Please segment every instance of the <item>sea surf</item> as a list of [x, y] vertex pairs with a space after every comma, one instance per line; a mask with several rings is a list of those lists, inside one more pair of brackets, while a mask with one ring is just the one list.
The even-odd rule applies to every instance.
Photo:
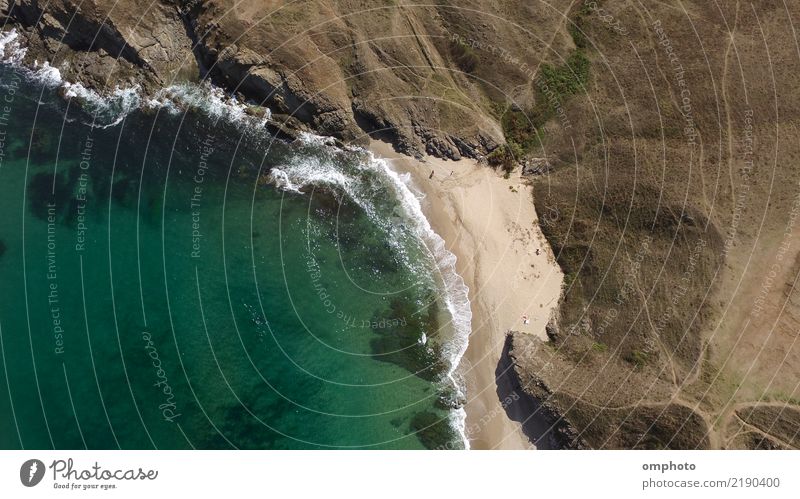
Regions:
[[252, 106], [207, 83], [182, 83], [145, 97], [138, 88], [116, 89], [104, 94], [62, 80], [58, 69], [43, 63], [23, 68], [24, 49], [13, 31], [0, 36], [0, 91], [8, 105], [0, 168], [2, 223], [0, 341], [7, 395], [0, 395], [0, 447], [13, 448], [468, 448], [464, 432], [464, 389], [456, 372], [467, 345], [471, 316], [466, 286], [455, 270], [455, 259], [427, 221], [410, 180], [361, 147], [337, 147], [331, 139], [307, 134], [290, 143], [274, 139], [264, 127], [270, 112], [251, 113]]

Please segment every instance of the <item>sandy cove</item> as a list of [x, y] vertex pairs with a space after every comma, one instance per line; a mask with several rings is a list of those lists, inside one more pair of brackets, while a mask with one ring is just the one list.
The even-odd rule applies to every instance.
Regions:
[[472, 449], [527, 449], [535, 447], [524, 433], [519, 422], [527, 418], [526, 409], [509, 390], [504, 368], [498, 369], [507, 330], [520, 331], [546, 338], [545, 326], [559, 298], [563, 276], [540, 229], [533, 203], [532, 188], [515, 174], [507, 179], [473, 160], [449, 161], [431, 157], [419, 161], [397, 153], [386, 143], [373, 141], [370, 148], [376, 156], [388, 159], [394, 171], [410, 174], [414, 185], [423, 196], [422, 207], [433, 229], [446, 241], [447, 249], [457, 256], [457, 270], [468, 286], [472, 313], [472, 329], [467, 350], [460, 368], [467, 385], [466, 428]]

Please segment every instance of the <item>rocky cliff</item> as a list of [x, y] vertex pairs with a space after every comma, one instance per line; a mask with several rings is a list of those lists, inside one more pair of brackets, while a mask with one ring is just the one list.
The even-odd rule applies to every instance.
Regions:
[[13, 25], [25, 37], [28, 63], [48, 61], [52, 66], [59, 68], [66, 79], [100, 90], [112, 89], [116, 86], [130, 86], [139, 85], [151, 92], [178, 79], [191, 77], [198, 72], [192, 52], [192, 46], [179, 11], [173, 4], [154, 2], [145, 10], [136, 2], [95, 1], [85, 2], [62, 0], [41, 2], [37, 0], [8, 1], [1, 7], [6, 26]]
[[559, 312], [549, 329], [548, 343], [514, 333], [509, 351], [519, 388], [538, 400], [567, 447], [797, 448], [800, 342], [796, 342], [800, 310], [795, 284], [800, 268], [800, 204], [798, 200], [800, 103], [795, 84], [800, 58], [794, 27], [800, 17], [798, 3], [766, 0], [754, 2], [687, 0], [681, 2], [452, 0], [422, 5], [396, 0], [224, 0], [139, 3], [127, 0], [1, 0], [0, 19], [25, 37], [28, 63], [48, 61], [67, 78], [102, 91], [133, 84], [150, 93], [173, 83], [204, 78], [274, 113], [272, 125], [285, 131], [308, 129], [359, 144], [367, 135], [388, 140], [401, 152], [452, 158], [486, 156], [488, 163], [512, 171], [521, 160], [534, 177], [536, 207], [543, 230], [567, 279]]
[[[368, 134], [391, 141], [398, 150], [411, 154], [425, 153], [454, 159], [487, 155], [504, 142], [497, 105], [508, 97], [524, 107], [532, 101], [529, 73], [541, 63], [545, 43], [558, 48], [572, 43], [562, 30], [562, 14], [557, 8], [535, 9], [509, 1], [446, 2], [433, 6], [407, 6], [403, 2], [349, 1], [309, 1], [293, 2], [244, 0], [180, 1], [156, 0], [146, 5], [130, 1], [7, 0], [1, 9], [7, 26], [14, 25], [25, 36], [29, 61], [49, 61], [67, 79], [101, 90], [138, 84], [146, 93], [176, 82], [206, 77], [229, 91], [271, 109], [278, 120], [293, 128], [306, 128], [350, 142], [363, 142]], [[480, 62], [472, 47], [479, 45], [497, 55]], [[531, 26], [547, 38], [528, 32]]]

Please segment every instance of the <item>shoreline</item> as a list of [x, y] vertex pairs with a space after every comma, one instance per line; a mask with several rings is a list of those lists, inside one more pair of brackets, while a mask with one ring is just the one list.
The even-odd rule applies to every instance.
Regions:
[[[508, 375], [509, 367], [501, 361], [507, 330], [519, 331], [546, 339], [545, 328], [552, 311], [558, 304], [563, 276], [539, 227], [533, 203], [532, 187], [515, 173], [507, 180], [493, 170], [470, 159], [452, 161], [428, 157], [421, 161], [395, 152], [390, 144], [372, 140], [368, 148], [375, 156], [386, 160], [395, 172], [411, 175], [413, 185], [423, 197], [420, 205], [433, 230], [444, 239], [447, 249], [457, 257], [456, 269], [469, 288], [469, 299], [472, 312], [472, 326], [467, 349], [458, 370], [465, 380], [467, 393], [465, 431], [472, 449], [530, 449], [535, 447], [520, 425], [531, 415], [523, 409], [524, 401], [514, 392]], [[528, 324], [523, 323], [523, 316], [528, 316]]]
[[[539, 228], [532, 198], [532, 188], [516, 174], [507, 179], [472, 159], [448, 160], [428, 156], [421, 161], [395, 152], [391, 144], [373, 140], [368, 147], [376, 157], [387, 160], [392, 169], [401, 174], [410, 174], [416, 195], [422, 194], [421, 208], [432, 228], [444, 241], [446, 247], [456, 258], [456, 270], [469, 288], [469, 300], [472, 316], [468, 346], [456, 371], [465, 381], [467, 401], [463, 408], [466, 415], [464, 433], [472, 449], [529, 449], [535, 447], [523, 431], [522, 424], [532, 413], [525, 405], [524, 395], [517, 397], [506, 374], [509, 368], [505, 362], [501, 364], [506, 332], [512, 330], [536, 335], [546, 340], [545, 330], [551, 311], [558, 303], [563, 277]], [[79, 84], [71, 84], [62, 79], [56, 69], [46, 65], [32, 69], [11, 60], [31, 77], [53, 87], [83, 89]], [[133, 107], [122, 109], [112, 118], [116, 123], [129, 112], [152, 101], [139, 98]], [[111, 97], [102, 97], [85, 90], [94, 98], [88, 100], [105, 104]], [[522, 315], [529, 317], [529, 324], [522, 324]], [[233, 105], [228, 102], [218, 102], [224, 106]], [[435, 178], [428, 178], [432, 170]]]

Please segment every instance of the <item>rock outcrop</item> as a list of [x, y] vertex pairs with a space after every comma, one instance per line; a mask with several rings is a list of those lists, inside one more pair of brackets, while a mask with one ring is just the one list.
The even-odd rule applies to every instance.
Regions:
[[176, 7], [166, 3], [154, 2], [145, 8], [134, 2], [95, 1], [87, 2], [75, 2], [71, 0], [54, 0], [46, 2], [35, 0], [19, 0], [7, 4], [3, 10], [9, 21], [14, 24], [26, 39], [28, 62], [48, 63], [57, 68], [66, 79], [101, 91], [112, 89], [116, 86], [139, 86], [150, 92], [173, 81], [186, 78], [197, 73], [197, 68], [183, 22]]
[[[710, 444], [710, 426], [702, 414], [685, 404], [663, 400], [656, 388], [653, 392], [653, 400], [642, 399], [631, 403], [622, 403], [612, 400], [606, 405], [591, 402], [586, 394], [588, 390], [609, 393], [617, 380], [610, 380], [598, 389], [592, 389], [592, 371], [587, 372], [588, 378], [584, 380], [569, 363], [555, 355], [555, 350], [534, 336], [514, 332], [510, 339], [509, 355], [521, 390], [536, 401], [542, 415], [551, 425], [553, 436], [559, 447], [578, 449], [586, 448], [689, 449], [708, 448]], [[583, 392], [571, 390], [581, 387]]]
[[[27, 64], [49, 62], [67, 79], [101, 91], [136, 85], [147, 94], [176, 82], [207, 78], [230, 93], [272, 109], [271, 132], [290, 139], [301, 129], [332, 136], [345, 143], [363, 143], [368, 136], [388, 140], [402, 153], [450, 158], [486, 156], [490, 165], [514, 168], [521, 162], [532, 184], [539, 222], [567, 279], [558, 314], [547, 326], [548, 343], [515, 333], [509, 353], [520, 390], [534, 398], [555, 426], [562, 447], [788, 448], [800, 445], [792, 433], [798, 418], [796, 325], [800, 307], [794, 279], [800, 268], [800, 254], [780, 247], [785, 272], [774, 281], [792, 287], [785, 298], [778, 284], [762, 302], [790, 303], [778, 312], [753, 301], [753, 290], [762, 290], [766, 267], [750, 264], [753, 253], [769, 258], [788, 232], [787, 215], [795, 213], [796, 183], [785, 180], [800, 178], [796, 119], [800, 109], [795, 81], [797, 54], [792, 39], [791, 19], [800, 17], [797, 3], [763, 2], [751, 9], [711, 6], [704, 0], [688, 0], [682, 12], [657, 2], [524, 2], [517, 0], [447, 0], [426, 5], [358, 0], [156, 0], [143, 4], [127, 0], [0, 0], [0, 20], [25, 38]], [[793, 406], [781, 412], [763, 401]], [[760, 324], [777, 323], [777, 335]], [[747, 319], [751, 313], [764, 314], [758, 321]]]
[[[207, 2], [158, 0], [145, 4], [121, 0], [22, 0], [4, 1], [0, 7], [7, 26], [14, 26], [27, 42], [27, 63], [48, 61], [67, 79], [101, 91], [136, 85], [148, 94], [172, 83], [207, 77], [230, 92], [270, 108], [275, 115], [291, 117], [279, 125], [287, 130], [305, 128], [352, 143], [364, 143], [368, 135], [392, 142], [399, 151], [414, 155], [427, 154], [454, 159], [485, 156], [505, 140], [491, 101], [495, 100], [531, 101], [530, 69], [540, 64], [544, 39], [527, 40], [531, 34], [518, 21], [541, 29], [541, 33], [557, 33], [548, 46], [563, 48], [570, 38], [560, 35], [558, 10], [519, 8], [486, 0], [470, 5], [409, 6], [356, 1], [308, 2], [211, 0]], [[497, 57], [518, 48], [519, 58]]]

